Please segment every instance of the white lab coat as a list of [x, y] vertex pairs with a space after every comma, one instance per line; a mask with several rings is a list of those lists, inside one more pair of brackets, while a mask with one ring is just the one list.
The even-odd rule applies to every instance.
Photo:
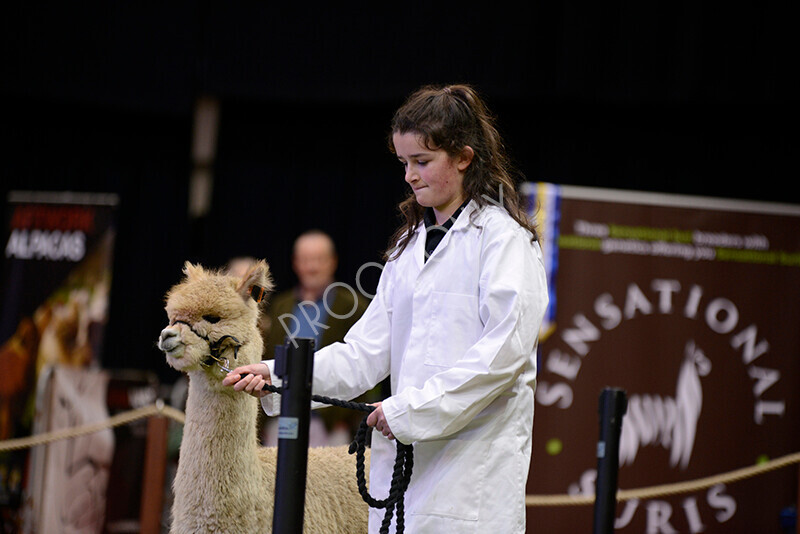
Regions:
[[[366, 311], [342, 342], [325, 347], [315, 353], [313, 393], [351, 400], [391, 375], [391, 396], [382, 402], [388, 424], [398, 440], [414, 446], [413, 473], [405, 499], [406, 534], [491, 532], [497, 534], [523, 533], [525, 529], [525, 492], [531, 453], [537, 338], [547, 303], [547, 288], [540, 247], [501, 207], [486, 205], [471, 222], [477, 203], [471, 201], [425, 263], [425, 230], [422, 224], [401, 256], [385, 265], [375, 295]], [[369, 492], [378, 499], [387, 497], [396, 453], [395, 444], [373, 431]], [[385, 511], [370, 509], [370, 533], [377, 533]], [[275, 412], [278, 394], [265, 397], [267, 413]]]

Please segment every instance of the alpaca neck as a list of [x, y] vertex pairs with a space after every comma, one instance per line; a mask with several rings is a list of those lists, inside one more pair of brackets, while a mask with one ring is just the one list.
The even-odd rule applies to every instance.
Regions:
[[229, 389], [225, 391], [213, 390], [209, 387], [208, 377], [201, 371], [191, 376], [186, 408], [186, 419], [180, 453], [179, 472], [183, 470], [185, 475], [194, 478], [196, 484], [207, 484], [218, 487], [220, 479], [228, 479], [231, 473], [252, 468], [256, 463], [256, 433], [257, 399], [245, 393], [233, 391]]

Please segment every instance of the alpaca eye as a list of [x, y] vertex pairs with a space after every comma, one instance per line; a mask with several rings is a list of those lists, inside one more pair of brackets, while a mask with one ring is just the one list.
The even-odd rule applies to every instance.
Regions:
[[213, 324], [217, 323], [220, 321], [220, 317], [216, 315], [205, 315], [201, 318], [206, 321]]

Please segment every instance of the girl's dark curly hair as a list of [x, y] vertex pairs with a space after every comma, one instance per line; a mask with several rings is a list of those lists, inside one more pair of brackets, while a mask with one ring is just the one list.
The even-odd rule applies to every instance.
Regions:
[[[443, 149], [453, 158], [466, 146], [471, 147], [474, 153], [473, 159], [465, 174], [463, 184], [466, 198], [475, 200], [480, 207], [490, 202], [502, 205], [516, 222], [531, 232], [533, 240], [539, 239], [534, 224], [529, 218], [516, 186], [519, 179], [508, 157], [500, 135], [495, 125], [495, 119], [475, 90], [470, 85], [426, 86], [413, 93], [397, 111], [393, 118], [388, 142], [390, 150], [394, 153], [393, 134], [415, 133], [419, 135], [424, 145], [430, 150]], [[383, 260], [388, 261], [395, 258], [405, 249], [417, 226], [423, 218], [424, 207], [417, 203], [414, 195], [411, 191], [405, 200], [400, 203], [398, 209], [405, 222], [394, 232]]]

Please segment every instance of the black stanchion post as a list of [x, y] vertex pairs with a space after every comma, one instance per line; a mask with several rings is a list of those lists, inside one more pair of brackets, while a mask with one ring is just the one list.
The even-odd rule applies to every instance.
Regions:
[[627, 408], [626, 394], [623, 390], [612, 388], [607, 388], [601, 393], [599, 405], [600, 432], [597, 447], [598, 464], [595, 493], [594, 514], [594, 534], [612, 534], [614, 530], [618, 471], [619, 463], [619, 450], [622, 420]]
[[283, 346], [276, 347], [275, 362], [275, 374], [282, 378], [281, 412], [279, 417], [278, 446], [273, 524], [273, 534], [295, 534], [303, 531], [303, 519], [307, 469], [311, 392], [313, 365], [314, 340], [304, 338], [292, 338]]

